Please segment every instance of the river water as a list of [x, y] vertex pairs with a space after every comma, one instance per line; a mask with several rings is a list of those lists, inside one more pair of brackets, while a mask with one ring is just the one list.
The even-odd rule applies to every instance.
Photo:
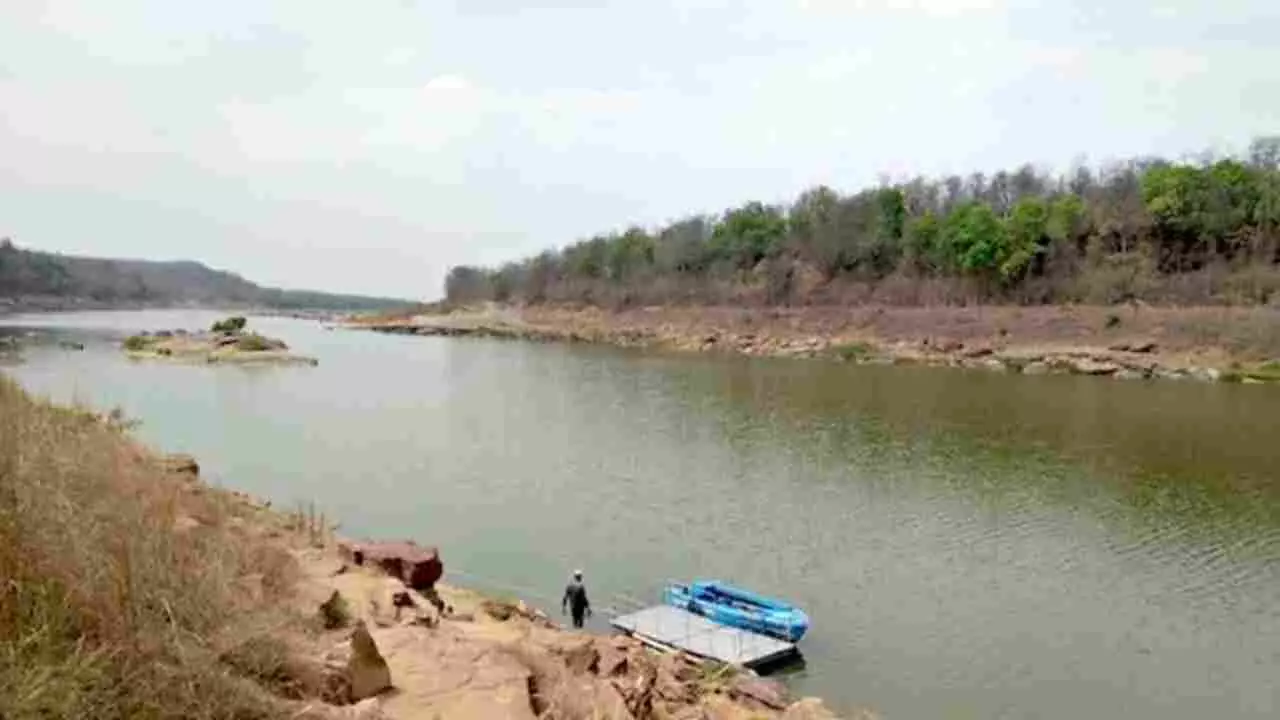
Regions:
[[4, 320], [85, 340], [83, 353], [45, 344], [8, 371], [37, 393], [127, 411], [144, 439], [168, 450], [194, 453], [215, 481], [290, 505], [313, 502], [354, 536], [409, 537], [441, 546], [448, 574], [458, 583], [511, 592], [553, 607], [570, 568], [582, 566], [599, 612], [657, 600], [665, 580], [715, 576], [793, 600], [810, 611], [815, 627], [802, 643], [805, 663], [785, 676], [797, 693], [820, 695], [839, 710], [867, 706], [890, 718], [1275, 718], [1280, 680], [1280, 388], [1000, 375], [922, 368], [849, 366], [825, 362], [676, 356], [605, 348], [330, 331], [311, 321], [253, 317], [252, 325], [321, 360], [317, 368], [199, 367], [129, 362], [117, 349], [121, 335], [136, 330], [208, 326], [208, 313], [134, 312], [46, 316]]

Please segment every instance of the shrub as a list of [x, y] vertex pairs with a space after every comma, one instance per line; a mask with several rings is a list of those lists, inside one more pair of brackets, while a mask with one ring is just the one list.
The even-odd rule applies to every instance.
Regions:
[[211, 332], [233, 334], [243, 331], [247, 324], [247, 319], [242, 316], [233, 316], [214, 323], [211, 328]]
[[263, 336], [256, 334], [249, 334], [241, 337], [236, 341], [236, 346], [240, 351], [257, 352], [266, 351], [278, 348], [278, 346], [268, 339]]
[[140, 335], [135, 335], [127, 338], [124, 342], [124, 348], [129, 351], [142, 351], [148, 348], [151, 343], [151, 339]]
[[847, 361], [861, 360], [866, 358], [872, 354], [872, 347], [865, 343], [857, 342], [834, 346], [831, 351], [836, 354], [841, 359]]

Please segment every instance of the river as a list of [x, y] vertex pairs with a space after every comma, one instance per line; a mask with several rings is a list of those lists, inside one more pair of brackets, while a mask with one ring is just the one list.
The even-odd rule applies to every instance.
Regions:
[[410, 537], [439, 546], [454, 582], [509, 592], [553, 608], [570, 568], [583, 567], [603, 632], [605, 609], [656, 600], [664, 580], [713, 576], [794, 600], [809, 611], [815, 627], [802, 643], [805, 663], [784, 677], [797, 693], [823, 696], [835, 708], [871, 707], [888, 718], [1275, 718], [1280, 687], [1280, 388], [1003, 375], [935, 369], [659, 354], [600, 347], [394, 336], [326, 329], [312, 321], [252, 317], [251, 325], [320, 360], [318, 368], [199, 367], [128, 362], [117, 349], [120, 337], [135, 330], [209, 325], [209, 312], [132, 312], [53, 315], [0, 320], [84, 339], [85, 352], [37, 346], [10, 373], [39, 394], [122, 410], [141, 421], [140, 437], [164, 449], [194, 453], [213, 481], [291, 505], [313, 502], [353, 536]]

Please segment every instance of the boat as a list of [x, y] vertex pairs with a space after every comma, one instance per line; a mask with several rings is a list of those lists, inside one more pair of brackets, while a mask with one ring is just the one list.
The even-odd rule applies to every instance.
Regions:
[[670, 584], [664, 589], [663, 600], [665, 604], [687, 610], [720, 624], [747, 630], [792, 642], [798, 642], [810, 627], [809, 618], [801, 609], [783, 601], [771, 598], [722, 582], [711, 580], [694, 582], [687, 584]]

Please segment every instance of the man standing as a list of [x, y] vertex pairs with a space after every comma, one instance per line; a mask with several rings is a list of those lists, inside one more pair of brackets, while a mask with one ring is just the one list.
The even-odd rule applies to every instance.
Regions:
[[566, 587], [562, 601], [562, 615], [567, 608], [571, 611], [573, 627], [579, 629], [583, 627], [585, 618], [591, 616], [591, 609], [583, 581], [583, 572], [575, 569], [572, 580]]

